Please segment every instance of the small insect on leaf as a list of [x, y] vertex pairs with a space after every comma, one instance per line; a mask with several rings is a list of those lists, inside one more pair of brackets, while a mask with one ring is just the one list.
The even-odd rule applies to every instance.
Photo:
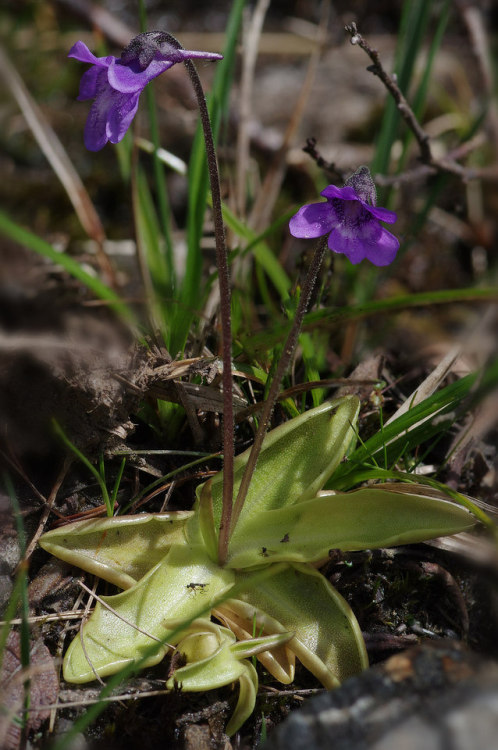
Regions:
[[190, 589], [194, 591], [197, 590], [203, 590], [209, 585], [206, 583], [201, 583], [191, 582], [186, 585], [186, 589]]

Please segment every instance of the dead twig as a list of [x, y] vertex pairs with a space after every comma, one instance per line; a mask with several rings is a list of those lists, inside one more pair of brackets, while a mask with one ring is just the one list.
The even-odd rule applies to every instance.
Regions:
[[[383, 186], [392, 186], [397, 187], [402, 184], [407, 183], [412, 183], [425, 180], [429, 176], [435, 174], [437, 170], [437, 167], [425, 164], [421, 164], [411, 169], [407, 170], [401, 173], [393, 175], [375, 175], [375, 180], [378, 185]], [[483, 133], [479, 133], [478, 135], [455, 148], [449, 151], [446, 158], [454, 161], [458, 161], [482, 146], [486, 143], [486, 139]], [[480, 169], [480, 177], [485, 179], [485, 172], [491, 175], [493, 174], [494, 167], [484, 169]]]
[[337, 175], [344, 182], [346, 178], [346, 172], [338, 168], [334, 162], [327, 162], [321, 155], [316, 147], [317, 141], [314, 137], [306, 138], [306, 145], [302, 150], [310, 156], [316, 163], [319, 168], [333, 175]]
[[454, 174], [464, 181], [480, 178], [494, 180], [498, 180], [498, 164], [488, 168], [471, 168], [465, 167], [449, 156], [438, 158], [434, 156], [431, 147], [429, 134], [421, 126], [408, 102], [399, 87], [394, 76], [389, 75], [383, 67], [378, 51], [372, 48], [358, 31], [356, 23], [352, 21], [351, 25], [346, 25], [345, 29], [350, 36], [351, 44], [357, 45], [367, 53], [373, 64], [366, 69], [371, 72], [379, 78], [392, 96], [400, 114], [413, 134], [419, 146], [420, 154], [419, 158], [422, 163], [437, 172]]
[[467, 28], [473, 53], [479, 69], [481, 81], [487, 101], [487, 121], [496, 149], [498, 145], [498, 106], [494, 94], [493, 60], [489, 38], [486, 28], [486, 20], [482, 9], [478, 3], [469, 2], [469, 0], [456, 0], [456, 5]]
[[36, 531], [28, 546], [24, 559], [25, 561], [29, 560], [35, 549], [39, 539], [44, 531], [49, 515], [53, 510], [53, 506], [59, 491], [72, 463], [72, 457], [66, 457], [64, 460], [63, 465], [57, 476], [49, 496], [46, 501], [44, 509]]
[[249, 125], [252, 114], [253, 105], [252, 98], [254, 83], [254, 78], [260, 39], [266, 14], [271, 0], [258, 0], [244, 34], [244, 42], [242, 46], [242, 69], [240, 91], [239, 124], [237, 136], [236, 202], [240, 218], [246, 215], [246, 182], [250, 159], [250, 140]]

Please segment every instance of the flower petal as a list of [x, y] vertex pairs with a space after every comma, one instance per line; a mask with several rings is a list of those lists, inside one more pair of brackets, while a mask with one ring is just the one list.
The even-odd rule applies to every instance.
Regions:
[[377, 219], [385, 222], [391, 224], [395, 223], [397, 220], [397, 215], [396, 213], [385, 208], [373, 206], [361, 200], [363, 207], [373, 215]]
[[98, 80], [99, 75], [102, 73], [102, 68], [95, 65], [84, 73], [81, 79], [80, 84], [79, 94], [77, 98], [78, 101], [83, 101], [95, 98], [97, 94]]
[[347, 235], [343, 232], [345, 226], [341, 225], [332, 231], [328, 239], [328, 246], [334, 253], [344, 253], [351, 263], [356, 264], [360, 262], [366, 257], [366, 253], [363, 242], [359, 237]]
[[381, 266], [389, 265], [394, 259], [399, 248], [400, 244], [398, 239], [390, 232], [383, 227], [380, 227], [380, 234], [373, 246], [369, 246], [366, 256], [374, 265]]
[[109, 66], [108, 73], [108, 80], [113, 89], [121, 93], [140, 93], [151, 80], [159, 75], [172, 66], [174, 62], [164, 60], [154, 60], [144, 70], [140, 70], [134, 66], [122, 64], [119, 60]]
[[338, 253], [344, 253], [353, 264], [356, 264], [368, 256], [370, 260], [369, 251], [374, 251], [378, 239], [381, 233], [381, 225], [367, 213], [365, 213], [360, 209], [362, 213], [361, 221], [352, 221], [339, 224], [333, 232], [329, 235], [328, 245], [331, 250]]
[[150, 62], [142, 71], [136, 62], [124, 63], [120, 60], [115, 60], [113, 64], [109, 66], [108, 77], [111, 86], [122, 93], [133, 93], [141, 91], [150, 81], [167, 70], [175, 64], [191, 58], [220, 59], [220, 54], [177, 49], [168, 44], [168, 51], [164, 54], [156, 53], [157, 57]]
[[333, 185], [330, 185], [322, 191], [321, 190], [321, 195], [329, 199], [337, 198], [343, 200], [353, 201], [356, 200], [356, 201], [360, 200], [354, 189], [350, 186], [346, 186], [339, 188]]
[[101, 149], [107, 142], [109, 138], [107, 131], [107, 122], [111, 111], [115, 105], [115, 101], [120, 95], [109, 86], [107, 79], [107, 72], [101, 69], [96, 80], [96, 91], [95, 100], [91, 108], [85, 125], [84, 136], [85, 145], [88, 150], [97, 151]]
[[399, 240], [373, 219], [369, 221], [364, 221], [361, 226], [351, 227], [341, 223], [329, 236], [328, 243], [329, 248], [335, 252], [345, 254], [352, 264], [356, 264], [366, 258], [376, 266], [385, 266], [392, 262], [399, 248]]
[[82, 41], [78, 41], [73, 46], [68, 54], [68, 57], [74, 58], [82, 62], [92, 64], [101, 67], [108, 67], [116, 58], [112, 56], [101, 57], [99, 58], [94, 55]]
[[108, 138], [106, 128], [106, 119], [101, 116], [97, 102], [94, 102], [91, 108], [85, 125], [84, 134], [84, 139], [85, 147], [91, 151], [99, 151], [106, 145]]
[[122, 140], [132, 121], [136, 113], [138, 107], [140, 92], [133, 94], [117, 94], [115, 98], [113, 106], [107, 118], [106, 132], [110, 142], [116, 144]]
[[330, 231], [336, 222], [336, 215], [331, 202], [326, 202], [309, 204], [302, 207], [291, 219], [289, 223], [289, 228], [290, 232], [294, 237], [301, 238], [313, 238], [325, 235]]

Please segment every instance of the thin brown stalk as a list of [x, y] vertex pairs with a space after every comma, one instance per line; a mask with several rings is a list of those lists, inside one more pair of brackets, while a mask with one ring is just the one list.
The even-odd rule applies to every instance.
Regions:
[[[228, 550], [228, 537], [231, 520], [233, 500], [234, 425], [232, 371], [231, 296], [227, 251], [223, 218], [219, 173], [213, 134], [208, 109], [201, 82], [195, 66], [191, 60], [185, 60], [184, 64], [188, 72], [198, 104], [205, 145], [211, 194], [215, 237], [215, 244], [220, 296], [220, 313], [221, 319], [223, 371], [222, 375], [223, 397], [223, 452], [224, 456], [222, 517], [220, 522], [218, 554], [219, 564], [224, 565]], [[183, 47], [174, 36], [164, 32], [164, 36], [179, 49]]]
[[216, 253], [220, 294], [220, 307], [222, 338], [222, 354], [223, 368], [222, 379], [224, 408], [223, 409], [223, 496], [222, 515], [219, 532], [218, 561], [221, 566], [226, 561], [233, 502], [234, 423], [234, 416], [232, 395], [233, 385], [232, 381], [231, 330], [231, 294], [222, 207], [219, 175], [214, 140], [207, 106], [202, 87], [196, 68], [190, 60], [183, 62], [187, 68], [197, 99], [202, 124], [205, 143], [212, 200]]
[[56, 478], [55, 482], [46, 501], [45, 506], [36, 531], [27, 548], [24, 559], [25, 561], [29, 559], [34, 551], [40, 537], [44, 531], [46, 523], [51, 512], [58, 493], [63, 482], [72, 463], [72, 457], [67, 456], [64, 460], [62, 467]]
[[319, 270], [327, 247], [327, 236], [320, 240], [313, 257], [301, 291], [301, 294], [292, 327], [287, 338], [277, 369], [269, 389], [268, 396], [263, 408], [259, 425], [244, 472], [234, 506], [232, 515], [231, 532], [233, 531], [241, 512], [257, 462], [262, 445], [278, 395], [281, 382], [294, 353], [297, 343], [303, 320], [309, 304]]

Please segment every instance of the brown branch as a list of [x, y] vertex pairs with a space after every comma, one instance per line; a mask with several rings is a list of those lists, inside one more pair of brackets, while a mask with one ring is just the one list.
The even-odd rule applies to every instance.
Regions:
[[366, 69], [371, 72], [379, 78], [392, 96], [400, 114], [415, 137], [419, 146], [421, 162], [435, 172], [442, 172], [454, 174], [466, 181], [477, 178], [481, 178], [494, 180], [498, 179], [498, 165], [482, 169], [466, 168], [450, 157], [436, 158], [432, 153], [429, 134], [422, 128], [409, 104], [400, 89], [394, 76], [389, 75], [383, 67], [378, 51], [372, 48], [358, 31], [356, 23], [352, 21], [351, 25], [346, 25], [345, 29], [350, 35], [351, 44], [360, 46], [370, 58], [373, 64]]
[[321, 155], [316, 147], [317, 141], [314, 137], [306, 138], [306, 145], [302, 150], [310, 156], [316, 163], [319, 168], [333, 175], [337, 175], [344, 182], [346, 178], [346, 174], [342, 169], [338, 168], [334, 162], [327, 162]]
[[419, 124], [417, 119], [406, 99], [396, 83], [395, 79], [386, 72], [381, 62], [379, 53], [369, 45], [367, 41], [358, 33], [356, 23], [352, 21], [351, 25], [347, 25], [345, 29], [351, 36], [351, 44], [360, 46], [368, 55], [374, 64], [366, 68], [379, 78], [391, 94], [401, 115], [414, 135], [419, 145], [421, 160], [426, 164], [433, 164], [433, 158], [430, 146], [430, 137]]
[[[437, 173], [438, 169], [434, 166], [422, 164], [412, 169], [408, 170], [396, 175], [375, 175], [375, 180], [378, 185], [382, 186], [399, 185], [408, 182], [414, 182], [424, 180], [429, 176]], [[455, 161], [464, 157], [483, 145], [487, 141], [482, 133], [465, 142], [449, 152], [446, 158], [448, 160]], [[490, 168], [482, 168], [468, 169], [467, 180], [471, 177], [485, 179], [492, 174], [493, 169], [496, 177], [498, 171], [498, 167], [492, 167]]]

